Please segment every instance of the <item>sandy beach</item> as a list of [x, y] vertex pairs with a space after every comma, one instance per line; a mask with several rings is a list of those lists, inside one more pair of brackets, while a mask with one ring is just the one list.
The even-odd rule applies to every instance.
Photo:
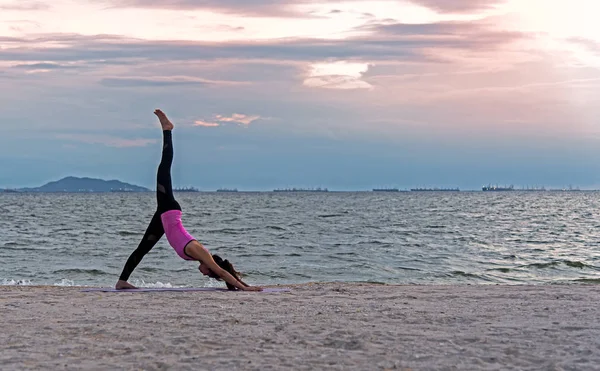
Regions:
[[41, 369], [132, 370], [279, 370], [283, 369], [304, 370], [508, 370], [600, 370], [600, 287], [593, 285], [563, 286], [406, 286], [331, 283], [290, 286], [291, 292], [269, 293], [217, 292], [87, 293], [76, 287], [0, 286], [0, 370]]

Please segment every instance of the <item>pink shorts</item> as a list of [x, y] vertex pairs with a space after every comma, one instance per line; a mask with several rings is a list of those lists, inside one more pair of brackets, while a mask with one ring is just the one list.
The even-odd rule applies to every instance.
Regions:
[[182, 212], [179, 210], [171, 210], [161, 214], [161, 218], [166, 237], [169, 243], [181, 258], [185, 260], [197, 260], [185, 254], [184, 250], [186, 245], [196, 239], [186, 231], [182, 224], [181, 219]]

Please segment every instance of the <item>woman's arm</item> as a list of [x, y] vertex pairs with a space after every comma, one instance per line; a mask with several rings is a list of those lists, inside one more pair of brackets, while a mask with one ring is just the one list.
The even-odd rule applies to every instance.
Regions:
[[241, 281], [237, 279], [228, 272], [217, 265], [213, 259], [213, 264], [206, 262], [202, 262], [208, 266], [208, 268], [212, 271], [225, 281], [230, 284], [241, 290], [250, 291], [260, 291], [259, 288], [253, 288], [253, 290], [249, 290], [251, 286], [244, 285]]
[[208, 267], [213, 272], [226, 282], [241, 290], [248, 291], [262, 291], [262, 288], [258, 287], [252, 287], [242, 282], [225, 270], [220, 267], [214, 260], [211, 254], [199, 243], [194, 241], [186, 247], [186, 252], [192, 257], [200, 261]]
[[246, 287], [250, 287], [251, 286], [247, 284], [239, 278], [238, 277], [238, 281], [243, 285]]

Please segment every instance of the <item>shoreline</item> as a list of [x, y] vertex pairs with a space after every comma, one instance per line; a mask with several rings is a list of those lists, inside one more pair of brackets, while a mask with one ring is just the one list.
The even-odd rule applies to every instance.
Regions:
[[[198, 190], [191, 191], [174, 190], [175, 193], [182, 194], [268, 194], [272, 193], [279, 194], [311, 194], [346, 193], [366, 193], [379, 195], [382, 194], [445, 194], [476, 193], [497, 194], [533, 194], [556, 193], [599, 193], [600, 189], [544, 189], [517, 189], [505, 191], [475, 189], [445, 190], [440, 189], [438, 190], [432, 189], [414, 190], [400, 189], [397, 191], [376, 191], [367, 189], [359, 190], [333, 190], [321, 191], [299, 190], [294, 191], [268, 190], [243, 190], [233, 191], [211, 190]], [[21, 194], [25, 195], [38, 194], [55, 194], [59, 195], [80, 194], [154, 194], [156, 190], [139, 191], [111, 190], [75, 191], [77, 190], [65, 191], [24, 191], [5, 188], [0, 188], [0, 194]]]
[[[527, 282], [506, 284], [507, 283], [446, 283], [448, 284], [435, 283], [401, 284], [364, 281], [333, 281], [325, 282], [319, 281], [299, 283], [279, 284], [271, 284], [261, 285], [256, 283], [251, 285], [266, 288], [281, 289], [288, 288], [292, 291], [295, 289], [302, 291], [315, 287], [323, 288], [335, 286], [360, 287], [370, 287], [373, 289], [380, 287], [386, 288], [409, 289], [435, 289], [488, 288], [492, 287], [500, 289], [535, 288], [598, 288], [600, 291], [600, 280], [576, 280], [574, 281], [563, 281], [552, 283], [548, 282], [534, 283]], [[114, 288], [114, 285], [103, 286], [93, 285], [56, 285], [10, 284], [0, 285], [0, 293], [4, 290], [20, 290], [24, 291], [31, 290], [68, 290], [76, 292], [84, 292], [81, 290], [100, 288]], [[219, 285], [203, 286], [199, 285], [193, 286], [155, 286], [151, 284], [147, 286], [138, 286], [139, 289], [157, 288], [158, 289], [184, 289], [189, 288], [226, 289], [225, 285]], [[231, 293], [248, 293], [238, 290], [232, 290]]]
[[600, 285], [587, 284], [527, 285], [394, 285], [331, 282], [288, 285], [271, 285], [267, 287], [291, 288], [290, 292], [262, 293], [209, 291], [203, 292], [155, 292], [126, 295], [120, 293], [80, 292], [87, 287], [31, 286], [0, 286], [0, 343], [5, 344], [0, 356], [0, 370], [32, 369], [161, 369], [262, 370], [268, 369], [399, 370], [445, 369], [478, 370], [522, 369], [593, 370], [600, 365], [600, 317], [597, 305], [600, 300]]

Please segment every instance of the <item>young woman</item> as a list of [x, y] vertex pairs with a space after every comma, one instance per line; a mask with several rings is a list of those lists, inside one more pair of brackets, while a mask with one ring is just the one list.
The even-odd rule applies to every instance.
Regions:
[[174, 197], [170, 172], [173, 156], [172, 131], [174, 126], [160, 109], [154, 111], [159, 120], [163, 131], [163, 143], [162, 156], [157, 175], [157, 209], [137, 249], [131, 254], [126, 263], [115, 287], [117, 289], [134, 289], [137, 288], [127, 282], [130, 275], [145, 255], [151, 250], [164, 233], [170, 244], [181, 258], [185, 260], [194, 260], [200, 262], [199, 270], [205, 275], [214, 278], [225, 281], [229, 290], [262, 291], [261, 287], [252, 287], [243, 282], [228, 260], [222, 260], [218, 255], [211, 255], [207, 249], [185, 230], [181, 221], [182, 209]]

